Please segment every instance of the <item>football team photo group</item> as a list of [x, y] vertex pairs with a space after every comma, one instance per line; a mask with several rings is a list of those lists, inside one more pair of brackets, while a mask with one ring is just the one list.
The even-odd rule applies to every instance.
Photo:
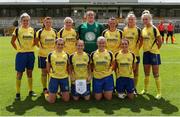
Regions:
[[[148, 8], [141, 11], [140, 16], [137, 17], [134, 11], [130, 11], [125, 14], [123, 25], [119, 29], [119, 20], [114, 16], [107, 17], [105, 25], [97, 20], [97, 13], [92, 9], [84, 12], [84, 16], [82, 22], [77, 25], [75, 17], [67, 14], [62, 21], [63, 26], [59, 27], [58, 29], [54, 27], [54, 17], [46, 15], [42, 20], [42, 28], [35, 28], [31, 22], [33, 16], [27, 12], [21, 12], [17, 20], [18, 22], [14, 27], [10, 36], [6, 39], [0, 39], [1, 40], [8, 40], [3, 43], [8, 46], [9, 50], [5, 49], [2, 41], [1, 53], [2, 51], [1, 64], [1, 70], [7, 72], [3, 72], [2, 77], [9, 80], [2, 80], [1, 91], [5, 91], [0, 97], [2, 97], [2, 115], [44, 115], [45, 111], [50, 112], [54, 111], [57, 114], [49, 113], [47, 115], [97, 115], [120, 115], [122, 109], [122, 115], [155, 115], [159, 116], [164, 115], [180, 115], [178, 106], [179, 102], [177, 97], [179, 93], [178, 84], [180, 75], [178, 71], [179, 61], [178, 56], [180, 55], [178, 42], [180, 37], [175, 31], [175, 24], [172, 19], [165, 22], [162, 18], [155, 25], [153, 13]], [[13, 60], [13, 64], [4, 62], [9, 59]], [[6, 68], [6, 64], [12, 66], [10, 69]], [[76, 112], [78, 107], [81, 108], [79, 112]], [[42, 104], [45, 109], [42, 112]], [[103, 114], [98, 110], [104, 110]], [[6, 75], [12, 77], [7, 79]], [[8, 94], [7, 89], [11, 92]], [[31, 108], [34, 111], [30, 112]], [[13, 83], [8, 84], [9, 81]]]

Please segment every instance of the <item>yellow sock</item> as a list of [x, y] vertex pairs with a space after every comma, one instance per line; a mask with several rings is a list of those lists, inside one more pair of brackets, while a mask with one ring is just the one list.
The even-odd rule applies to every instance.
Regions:
[[16, 89], [17, 93], [20, 93], [21, 79], [22, 78], [16, 78]]
[[161, 88], [160, 81], [159, 77], [156, 77], [155, 79], [157, 90], [158, 94], [161, 94]]
[[47, 76], [46, 75], [42, 75], [41, 77], [41, 81], [43, 88], [47, 88]]
[[149, 76], [145, 76], [144, 83], [144, 90], [147, 91], [148, 90], [149, 82]]
[[32, 78], [28, 78], [28, 81], [29, 91], [32, 91]]

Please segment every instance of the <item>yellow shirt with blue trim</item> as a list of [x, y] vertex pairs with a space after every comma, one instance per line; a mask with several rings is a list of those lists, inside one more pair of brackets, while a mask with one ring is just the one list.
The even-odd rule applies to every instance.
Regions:
[[117, 68], [116, 70], [117, 78], [122, 77], [134, 78], [133, 68], [133, 64], [136, 62], [136, 58], [134, 54], [132, 52], [128, 51], [128, 53], [122, 53], [121, 49], [118, 53], [117, 52], [115, 56], [115, 60], [117, 63]]
[[123, 34], [124, 38], [125, 38], [129, 40], [129, 50], [135, 54], [137, 56], [139, 56], [139, 44], [138, 40], [139, 36], [137, 27], [131, 28], [130, 28], [126, 26], [123, 31]]
[[157, 33], [156, 37], [159, 37], [160, 35], [159, 31], [155, 26], [150, 26], [152, 27], [144, 27], [142, 31], [143, 43], [143, 51], [146, 52], [148, 51], [155, 54], [159, 54], [160, 52], [156, 43], [154, 43], [155, 39], [154, 34], [153, 27], [155, 28]]
[[107, 30], [103, 31], [102, 35], [106, 38], [107, 42], [107, 50], [109, 50], [114, 54], [119, 51], [120, 44], [121, 38], [123, 34], [121, 30], [117, 29], [113, 32], [109, 30]]
[[67, 67], [68, 63], [68, 61], [69, 57], [67, 53], [63, 51], [61, 52], [52, 51], [54, 52], [50, 53], [49, 54], [47, 59], [48, 61], [51, 65], [52, 71], [51, 69], [50, 75], [51, 77], [59, 79], [63, 79], [68, 77]]
[[76, 31], [73, 29], [67, 30], [64, 28], [63, 28], [58, 32], [57, 36], [58, 34], [58, 38], [63, 38], [65, 42], [65, 44], [64, 51], [68, 53], [69, 54], [71, 54], [75, 52], [76, 50], [77, 35]]
[[16, 36], [17, 42], [18, 40], [17, 48], [17, 52], [34, 52], [34, 44], [35, 32], [33, 28], [32, 27], [26, 28], [20, 27], [19, 26], [18, 31], [16, 35], [16, 28], [14, 31], [12, 35]]
[[78, 55], [76, 51], [75, 53], [70, 56], [70, 63], [73, 67], [74, 71], [74, 76], [73, 76], [76, 80], [79, 79], [87, 79], [89, 74], [88, 72], [89, 70], [88, 71], [88, 66], [90, 62], [90, 58], [88, 54], [84, 52], [82, 52], [84, 53], [80, 55], [79, 53]]
[[38, 37], [39, 41], [39, 51], [38, 56], [44, 57], [48, 57], [47, 56], [50, 52], [54, 50], [55, 45], [55, 41], [57, 37], [55, 30], [51, 28], [51, 30], [47, 31], [49, 30], [42, 29], [38, 30], [36, 36], [37, 39]]
[[94, 78], [101, 79], [108, 76], [112, 74], [112, 70], [111, 63], [113, 60], [113, 54], [109, 51], [105, 50], [104, 52], [99, 52], [101, 51], [97, 50], [91, 54], [91, 59], [94, 66], [93, 71]]

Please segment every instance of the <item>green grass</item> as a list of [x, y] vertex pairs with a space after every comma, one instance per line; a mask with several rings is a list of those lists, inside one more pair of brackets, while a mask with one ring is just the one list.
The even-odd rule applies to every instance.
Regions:
[[[138, 115], [136, 116], [143, 115], [180, 115], [179, 108], [180, 110], [180, 88], [179, 90], [180, 82], [180, 34], [175, 36], [177, 41], [175, 45], [169, 44], [163, 44], [161, 51], [162, 64], [160, 68], [160, 73], [162, 85], [162, 92], [163, 98], [157, 101], [154, 97], [156, 94], [156, 90], [155, 83], [153, 77], [150, 79], [149, 95], [138, 96], [134, 101], [125, 100], [121, 100], [114, 97], [112, 101], [108, 101], [104, 100], [98, 102], [93, 99], [87, 102], [82, 100], [76, 102], [72, 100], [67, 103], [62, 102], [59, 98], [56, 104], [48, 104], [44, 99], [43, 95], [41, 95], [42, 88], [40, 81], [40, 71], [37, 67], [37, 57], [36, 62], [33, 77], [34, 75], [34, 90], [39, 96], [35, 98], [31, 98], [27, 96], [28, 94], [27, 81], [25, 73], [22, 80], [21, 93], [22, 97], [21, 101], [14, 101], [15, 93], [15, 79], [16, 73], [14, 67], [15, 59], [14, 61], [16, 51], [11, 47], [10, 42], [10, 37], [1, 37], [0, 40], [0, 115], [30, 115], [34, 116], [41, 115], [47, 116], [60, 115], [96, 115], [94, 116], [103, 115], [128, 115], [126, 116]], [[142, 61], [140, 67], [140, 73], [138, 86], [138, 90], [141, 91], [143, 88], [143, 82], [144, 76], [142, 66]]]

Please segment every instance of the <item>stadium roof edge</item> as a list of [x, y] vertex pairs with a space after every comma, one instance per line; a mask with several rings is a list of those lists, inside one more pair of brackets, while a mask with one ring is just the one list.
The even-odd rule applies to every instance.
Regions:
[[0, 5], [123, 5], [121, 6], [126, 5], [158, 5], [156, 6], [161, 5], [180, 5], [180, 3], [169, 3], [171, 2], [166, 3], [158, 2], [160, 3], [155, 2], [157, 3], [147, 2], [136, 2], [132, 3], [131, 1], [131, 3], [119, 2], [113, 3], [115, 2], [106, 3], [96, 2], [98, 3], [84, 2], [85, 3], [81, 2], [73, 2], [75, 3], [71, 2], [72, 3], [66, 2], [0, 2]]

